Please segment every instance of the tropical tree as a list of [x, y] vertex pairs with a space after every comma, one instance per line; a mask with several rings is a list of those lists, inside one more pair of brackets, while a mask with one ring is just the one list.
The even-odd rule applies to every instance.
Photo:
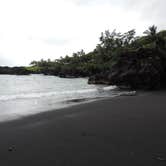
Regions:
[[145, 34], [149, 36], [153, 36], [151, 37], [156, 36], [157, 32], [157, 26], [153, 25], [149, 27], [148, 30], [144, 31], [144, 35]]

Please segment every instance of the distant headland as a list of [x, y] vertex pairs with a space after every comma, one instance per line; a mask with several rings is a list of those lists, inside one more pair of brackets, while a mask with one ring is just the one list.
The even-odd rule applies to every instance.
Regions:
[[163, 30], [157, 33], [157, 27], [153, 25], [149, 29], [145, 31], [143, 36], [135, 36], [136, 33], [134, 29], [133, 29], [123, 34], [115, 31], [106, 31], [100, 35], [100, 42], [92, 52], [86, 53], [82, 50], [73, 54], [72, 56], [68, 56], [62, 57], [53, 61], [49, 60], [32, 61], [29, 67], [0, 67], [0, 74], [14, 74], [19, 75], [38, 74], [53, 75], [61, 77], [68, 77], [72, 78], [79, 77], [89, 77], [88, 84], [106, 84], [111, 85], [124, 86], [129, 87], [135, 89], [157, 89], [166, 86], [166, 30]]

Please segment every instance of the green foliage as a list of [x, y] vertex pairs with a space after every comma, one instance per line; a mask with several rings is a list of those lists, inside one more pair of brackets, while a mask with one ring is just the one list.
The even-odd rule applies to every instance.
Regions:
[[145, 36], [135, 37], [135, 30], [133, 29], [125, 33], [116, 32], [116, 30], [111, 31], [113, 32], [108, 31], [108, 30], [101, 34], [99, 40], [100, 42], [92, 52], [86, 53], [82, 50], [72, 54], [72, 56], [67, 55], [58, 59], [51, 61], [50, 59], [46, 60], [41, 59], [40, 61], [32, 61], [30, 65], [27, 69], [35, 73], [41, 73], [54, 75], [67, 76], [72, 76], [81, 77], [95, 75], [95, 74], [109, 71], [119, 60], [125, 51], [125, 54], [133, 52], [137, 52], [140, 48], [147, 49], [157, 50], [162, 54], [164, 60], [166, 61], [166, 30], [157, 33], [157, 27], [153, 25], [149, 29], [144, 32]]
[[150, 28], [143, 33], [147, 35], [150, 36], [155, 36], [157, 32], [157, 26], [153, 25], [149, 27]]
[[41, 67], [35, 66], [36, 65], [27, 67], [25, 68], [32, 73], [40, 73]]

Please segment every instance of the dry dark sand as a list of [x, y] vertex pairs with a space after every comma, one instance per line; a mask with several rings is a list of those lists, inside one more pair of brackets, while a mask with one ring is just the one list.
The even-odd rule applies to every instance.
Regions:
[[69, 108], [40, 114], [14, 121], [0, 124], [0, 166], [155, 166], [166, 165], [166, 92], [154, 92], [136, 96], [120, 97], [79, 105]]

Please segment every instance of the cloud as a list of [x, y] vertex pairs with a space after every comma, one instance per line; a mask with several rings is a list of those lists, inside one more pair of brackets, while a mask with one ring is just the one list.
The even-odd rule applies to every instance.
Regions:
[[87, 52], [93, 50], [98, 42], [99, 37], [101, 32], [107, 29], [111, 30], [116, 29], [123, 32], [135, 28], [138, 32], [140, 34], [152, 24], [156, 24], [160, 29], [164, 29], [166, 25], [164, 18], [166, 14], [165, 8], [166, 4], [165, 0], [154, 0], [148, 1], [138, 0], [60, 0], [62, 1], [54, 0], [4, 0], [6, 1], [0, 0], [0, 53], [1, 51], [0, 58], [3, 59], [4, 57], [9, 60], [0, 60], [0, 64], [1, 66], [4, 62], [10, 65], [28, 65], [32, 59], [38, 60], [42, 58], [47, 59], [55, 59], [61, 56], [70, 55], [74, 52], [83, 49]]
[[153, 0], [149, 1], [141, 0], [137, 1], [139, 0], [90, 0], [92, 1], [84, 0], [70, 0], [76, 3], [78, 5], [83, 5], [87, 6], [92, 5], [92, 6], [97, 5], [108, 4], [106, 5], [117, 7], [127, 12], [129, 11], [131, 12], [133, 11], [140, 15], [141, 19], [146, 20], [150, 20], [152, 23], [157, 24], [158, 24], [160, 28], [164, 28], [166, 27], [165, 23], [164, 19], [165, 21], [166, 9], [165, 11], [166, 1], [164, 0]]
[[[50, 38], [46, 39], [43, 39], [44, 42], [48, 44], [54, 45], [58, 45], [61, 46], [62, 44], [62, 46], [67, 44], [70, 40], [64, 39]], [[42, 40], [42, 39], [41, 38], [41, 40]]]
[[0, 62], [1, 66], [9, 66], [7, 65], [12, 66], [15, 64], [13, 63], [12, 62], [12, 61], [4, 56], [4, 55], [0, 53]]

